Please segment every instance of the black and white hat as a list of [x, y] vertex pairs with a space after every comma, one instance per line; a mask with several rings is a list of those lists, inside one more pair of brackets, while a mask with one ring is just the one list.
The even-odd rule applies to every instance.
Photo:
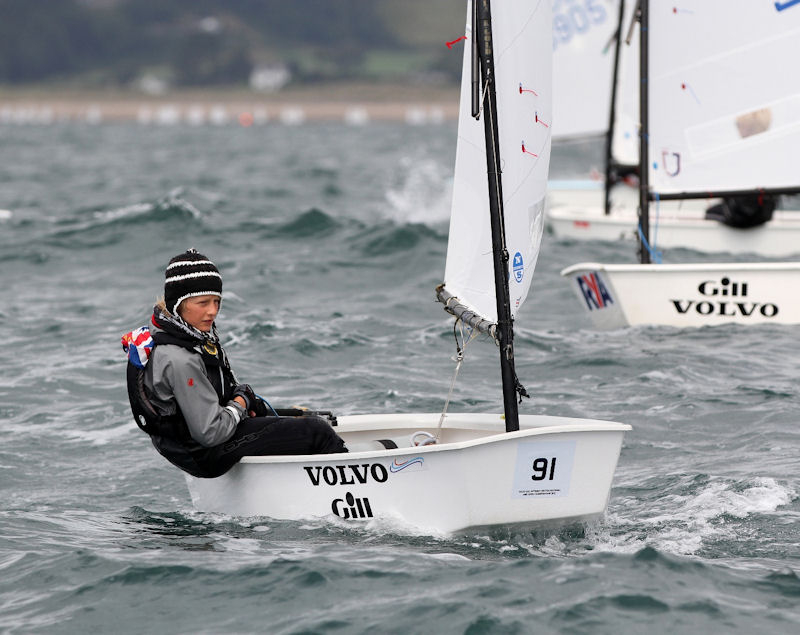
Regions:
[[215, 295], [222, 298], [222, 278], [216, 266], [205, 256], [199, 253], [194, 249], [189, 249], [184, 253], [174, 257], [170, 260], [165, 272], [165, 280], [164, 293], [166, 308], [174, 315], [178, 316], [177, 309], [181, 302], [187, 298], [205, 295]]

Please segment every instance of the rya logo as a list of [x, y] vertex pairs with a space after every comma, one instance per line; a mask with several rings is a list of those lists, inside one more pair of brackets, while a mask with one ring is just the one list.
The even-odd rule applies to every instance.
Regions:
[[612, 296], [603, 282], [598, 272], [593, 272], [587, 275], [580, 275], [576, 276], [576, 281], [590, 311], [604, 308], [614, 303]]

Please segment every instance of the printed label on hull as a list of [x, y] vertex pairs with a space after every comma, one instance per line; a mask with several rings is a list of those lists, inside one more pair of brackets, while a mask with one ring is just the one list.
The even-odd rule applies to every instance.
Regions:
[[373, 518], [373, 513], [368, 497], [358, 498], [348, 491], [344, 498], [338, 498], [332, 501], [331, 506], [331, 510], [333, 514], [343, 519], [364, 519]]
[[512, 494], [512, 498], [562, 497], [569, 495], [576, 441], [558, 441], [553, 442], [523, 443], [519, 445]]
[[614, 299], [602, 279], [599, 272], [595, 271], [585, 275], [579, 275], [574, 278], [590, 312], [606, 308], [610, 305], [614, 304]]
[[778, 315], [780, 310], [777, 304], [770, 302], [762, 302], [754, 301], [748, 297], [751, 284], [747, 281], [734, 281], [726, 276], [718, 280], [704, 280], [696, 287], [700, 297], [693, 299], [670, 299], [670, 303], [676, 312], [681, 315], [688, 314], [714, 317], [747, 318], [772, 318]]
[[327, 485], [332, 486], [343, 485], [364, 484], [370, 482], [383, 483], [388, 480], [389, 472], [381, 463], [352, 464], [333, 466], [304, 466], [303, 468], [313, 486]]

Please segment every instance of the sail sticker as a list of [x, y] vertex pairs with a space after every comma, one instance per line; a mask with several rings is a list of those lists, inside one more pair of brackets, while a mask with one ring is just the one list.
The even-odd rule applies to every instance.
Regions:
[[609, 304], [614, 304], [614, 300], [603, 281], [599, 272], [591, 272], [587, 275], [579, 275], [575, 277], [576, 282], [590, 312], [591, 311], [606, 308]]
[[677, 176], [681, 170], [681, 155], [677, 152], [670, 152], [667, 150], [662, 150], [662, 166], [666, 174], [671, 177]]
[[395, 473], [405, 470], [412, 471], [418, 471], [425, 470], [424, 458], [420, 456], [404, 460], [396, 459], [391, 463], [389, 468], [390, 472]]
[[531, 93], [535, 96], [538, 96], [538, 94], [535, 90], [523, 88], [523, 84], [519, 82], [519, 92], [520, 94], [527, 93]]
[[511, 498], [563, 497], [569, 494], [576, 445], [576, 441], [555, 441], [547, 442], [519, 443]]
[[776, 2], [774, 3], [776, 11], [780, 12], [797, 5], [800, 4], [800, 0], [788, 0], [785, 2]]
[[512, 266], [513, 276], [517, 283], [521, 283], [524, 277], [524, 266], [522, 254], [520, 252], [516, 252], [513, 257]]
[[762, 108], [736, 117], [735, 122], [737, 130], [741, 138], [745, 138], [766, 132], [770, 128], [772, 121], [772, 110], [769, 108]]

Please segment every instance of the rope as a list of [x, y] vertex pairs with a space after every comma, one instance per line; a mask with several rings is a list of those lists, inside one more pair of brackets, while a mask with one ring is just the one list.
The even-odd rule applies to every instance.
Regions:
[[657, 237], [659, 225], [660, 213], [660, 196], [657, 192], [655, 195], [656, 207], [656, 215], [654, 231], [653, 236], [653, 249], [657, 255], [657, 264], [661, 264], [661, 253], [657, 249]]
[[[425, 441], [420, 443], [420, 445], [427, 445], [439, 442], [443, 425], [459, 372], [464, 359], [464, 354], [466, 346], [476, 337], [475, 329], [469, 328], [469, 338], [465, 340], [464, 331], [464, 323], [458, 318], [454, 323], [453, 331], [456, 344], [456, 364], [450, 387], [439, 421], [435, 435]], [[461, 331], [461, 343], [459, 343], [457, 328], [460, 325]]]
[[662, 264], [661, 252], [657, 251], [654, 247], [651, 247], [643, 233], [641, 226], [641, 224], [637, 224], [637, 229], [638, 235], [642, 243], [646, 249], [649, 253], [652, 261], [656, 264]]
[[476, 119], [479, 120], [483, 112], [487, 92], [488, 92], [489, 83], [488, 79], [484, 87], [483, 92], [481, 96], [480, 103], [481, 104]]

